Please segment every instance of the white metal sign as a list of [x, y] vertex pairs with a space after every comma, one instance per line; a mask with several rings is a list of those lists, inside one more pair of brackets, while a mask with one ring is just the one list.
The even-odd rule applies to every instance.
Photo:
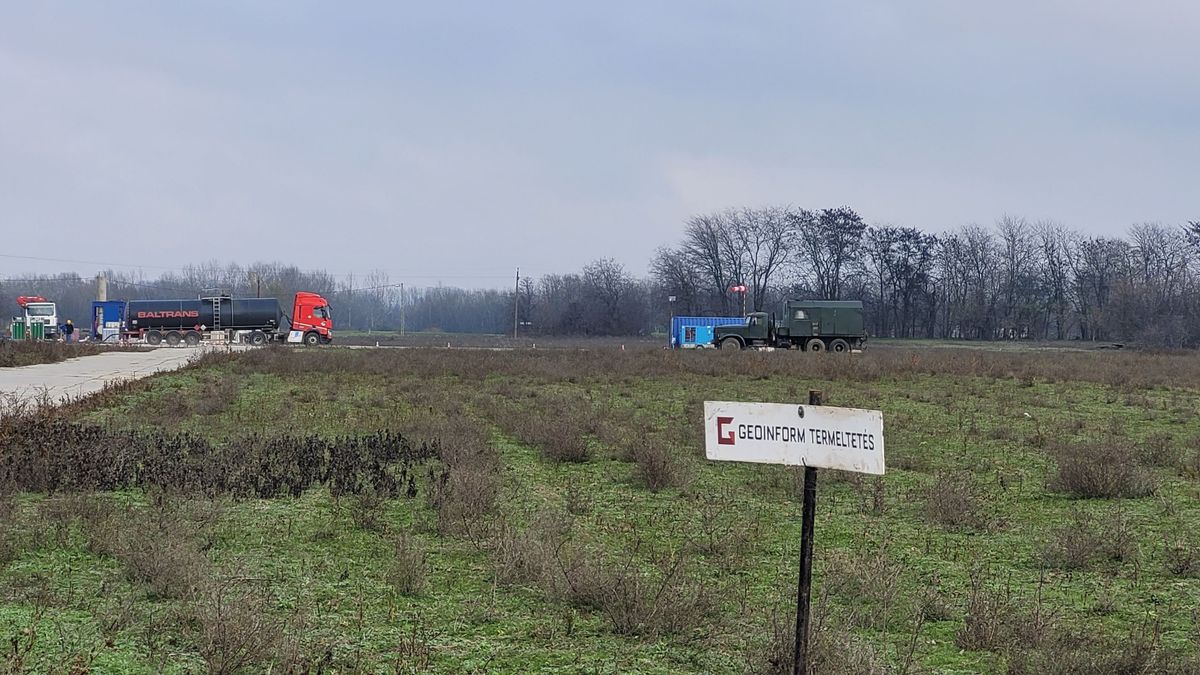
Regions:
[[705, 406], [706, 457], [711, 460], [734, 461], [828, 468], [871, 474], [883, 474], [885, 470], [882, 412], [873, 410], [808, 405], [706, 401]]

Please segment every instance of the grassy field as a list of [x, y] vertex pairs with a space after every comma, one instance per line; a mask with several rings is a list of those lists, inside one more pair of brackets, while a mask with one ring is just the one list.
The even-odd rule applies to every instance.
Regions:
[[209, 357], [181, 371], [114, 388], [81, 404], [0, 422], [0, 668], [46, 672], [775, 672], [789, 669], [799, 534], [798, 472], [782, 467], [708, 463], [703, 459], [701, 402], [714, 399], [804, 402], [809, 389], [822, 389], [826, 404], [883, 409], [890, 470], [880, 479], [821, 471], [816, 526], [814, 667], [819, 672], [1200, 672], [1200, 357], [1116, 352], [1035, 352], [882, 348], [851, 356], [607, 348], [583, 351], [303, 350], [280, 348]]
[[445, 347], [448, 343], [452, 347], [493, 348], [507, 349], [512, 348], [549, 348], [564, 349], [619, 348], [624, 344], [628, 348], [666, 347], [669, 341], [666, 336], [599, 336], [595, 337], [577, 336], [528, 336], [523, 334], [514, 339], [511, 334], [424, 332], [408, 332], [403, 335], [396, 331], [339, 331], [335, 332], [335, 345], [403, 347]]

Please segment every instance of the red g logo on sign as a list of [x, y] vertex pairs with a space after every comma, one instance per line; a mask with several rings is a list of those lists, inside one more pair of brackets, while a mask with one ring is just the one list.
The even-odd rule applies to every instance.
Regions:
[[733, 417], [723, 417], [717, 416], [717, 443], [723, 445], [735, 445], [735, 434], [733, 430], [725, 431], [725, 426], [733, 423]]

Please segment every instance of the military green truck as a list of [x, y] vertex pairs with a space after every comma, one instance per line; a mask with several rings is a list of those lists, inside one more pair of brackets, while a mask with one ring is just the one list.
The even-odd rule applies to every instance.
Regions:
[[818, 352], [828, 351], [841, 353], [861, 348], [866, 340], [862, 301], [787, 300], [782, 307], [782, 316], [778, 321], [774, 313], [757, 312], [749, 314], [744, 324], [719, 326], [714, 329], [714, 345], [723, 349], [758, 347], [773, 347]]

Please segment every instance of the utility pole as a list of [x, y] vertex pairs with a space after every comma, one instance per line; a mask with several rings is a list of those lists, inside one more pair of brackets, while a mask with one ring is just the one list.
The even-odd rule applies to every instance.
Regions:
[[400, 331], [402, 338], [405, 334], [406, 327], [405, 320], [405, 291], [404, 284], [403, 281], [400, 285]]
[[261, 274], [256, 272], [255, 274], [256, 290], [256, 298], [261, 298]]
[[516, 339], [518, 330], [519, 316], [520, 276], [519, 266], [516, 270], [516, 281], [514, 291], [514, 311], [513, 334], [513, 338]]

